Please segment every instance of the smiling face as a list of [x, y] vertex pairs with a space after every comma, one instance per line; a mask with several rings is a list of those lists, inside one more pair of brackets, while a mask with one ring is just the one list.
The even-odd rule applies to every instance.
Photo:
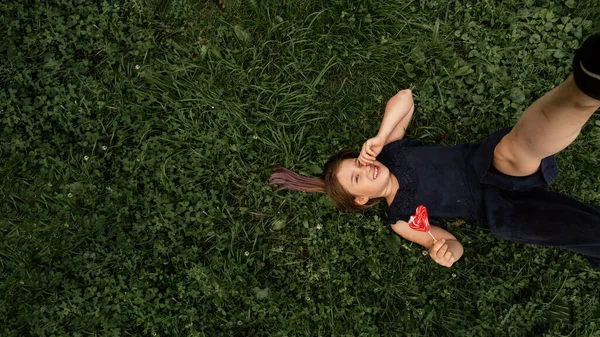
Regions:
[[392, 186], [391, 176], [388, 168], [376, 160], [373, 165], [361, 166], [357, 159], [344, 159], [340, 165], [337, 175], [338, 181], [343, 188], [355, 197], [355, 201], [362, 205], [370, 199], [388, 196], [391, 192]]

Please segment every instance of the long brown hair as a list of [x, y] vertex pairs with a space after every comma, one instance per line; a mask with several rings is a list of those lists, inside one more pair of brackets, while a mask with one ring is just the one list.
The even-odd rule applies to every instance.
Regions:
[[342, 187], [337, 178], [337, 174], [340, 166], [343, 160], [353, 158], [358, 158], [358, 153], [351, 150], [344, 150], [329, 158], [324, 166], [323, 173], [318, 177], [308, 177], [300, 175], [283, 167], [276, 167], [269, 180], [270, 185], [276, 184], [280, 187], [276, 190], [291, 189], [306, 192], [315, 192], [324, 193], [328, 195], [338, 209], [346, 211], [363, 211], [368, 209], [377, 204], [378, 200], [374, 199], [369, 200], [366, 204], [360, 205], [355, 202], [355, 197]]

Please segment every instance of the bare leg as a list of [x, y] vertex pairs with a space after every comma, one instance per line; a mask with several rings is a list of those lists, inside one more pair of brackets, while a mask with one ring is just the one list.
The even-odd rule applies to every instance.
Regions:
[[600, 109], [600, 65], [598, 57], [600, 56], [600, 31], [588, 38], [576, 53], [573, 64], [575, 79], [572, 74], [561, 84], [533, 103], [523, 114], [515, 126], [500, 142], [495, 148], [493, 163], [494, 167], [503, 173], [514, 176], [525, 176], [535, 173], [541, 164], [541, 160], [562, 150], [572, 143], [580, 133], [582, 127], [596, 110]]
[[495, 149], [493, 164], [495, 168], [506, 174], [514, 176], [525, 176], [535, 173], [538, 169], [543, 158], [554, 154], [562, 150], [572, 143], [579, 134], [582, 127], [585, 123], [600, 106], [600, 101], [590, 97], [580, 91], [573, 81], [573, 77], [569, 76], [563, 83], [536, 101], [526, 110], [510, 133], [505, 136]]

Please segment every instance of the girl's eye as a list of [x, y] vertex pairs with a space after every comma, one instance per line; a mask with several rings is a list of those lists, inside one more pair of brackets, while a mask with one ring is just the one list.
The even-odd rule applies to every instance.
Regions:
[[359, 179], [359, 178], [358, 174], [355, 179], [356, 183], [358, 183]]

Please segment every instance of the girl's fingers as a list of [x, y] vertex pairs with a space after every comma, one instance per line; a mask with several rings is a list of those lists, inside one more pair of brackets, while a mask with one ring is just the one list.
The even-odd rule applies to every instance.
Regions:
[[378, 149], [380, 150], [381, 145], [378, 145], [377, 142], [372, 139], [369, 139], [363, 143], [362, 147], [360, 152], [361, 162], [365, 162], [369, 164], [373, 164], [375, 161], [378, 154], [379, 153], [375, 150]]
[[372, 146], [370, 147], [369, 148], [370, 154], [375, 158], [381, 150], [377, 151], [375, 150], [380, 148], [376, 146]]
[[375, 155], [374, 150], [373, 152], [372, 146], [367, 146], [366, 150], [367, 154], [368, 154], [374, 157]]
[[430, 255], [431, 257], [438, 256], [438, 253], [441, 247], [444, 245], [445, 241], [444, 239], [440, 239], [442, 240], [438, 240], [433, 246], [430, 251]]
[[374, 160], [374, 157], [364, 152], [361, 152], [359, 158], [361, 158], [364, 163], [372, 164]]
[[447, 252], [448, 248], [448, 246], [447, 244], [443, 244], [440, 248], [437, 253], [437, 256], [443, 258]]
[[376, 154], [374, 150], [373, 149], [373, 145], [369, 142], [371, 141], [366, 141], [363, 145], [361, 150], [361, 154], [364, 154], [370, 160], [375, 160]]
[[444, 255], [444, 257], [447, 261], [452, 262], [453, 262], [453, 255], [451, 251], [447, 251]]
[[448, 243], [447, 245], [444, 239], [440, 239], [435, 243], [430, 250], [430, 256], [439, 264], [446, 267], [451, 267], [455, 261], [454, 255], [449, 249]]

